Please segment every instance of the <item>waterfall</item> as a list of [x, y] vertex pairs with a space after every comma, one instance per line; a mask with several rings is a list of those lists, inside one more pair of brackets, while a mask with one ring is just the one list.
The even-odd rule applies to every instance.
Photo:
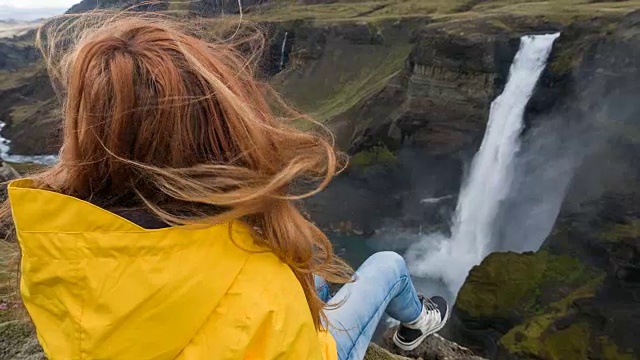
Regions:
[[288, 39], [288, 32], [285, 32], [281, 48], [281, 52], [280, 65], [279, 70], [282, 71], [284, 70], [285, 65], [286, 47]]
[[428, 235], [410, 247], [406, 257], [413, 274], [417, 276], [441, 280], [445, 283], [453, 295], [457, 294], [471, 268], [481, 262], [487, 255], [496, 250], [495, 221], [502, 201], [509, 193], [514, 170], [514, 158], [519, 149], [525, 107], [545, 66], [553, 45], [559, 34], [522, 36], [519, 49], [510, 68], [509, 78], [502, 94], [494, 100], [491, 106], [489, 118], [482, 143], [472, 162], [468, 177], [464, 181], [458, 200], [450, 238], [440, 234]]

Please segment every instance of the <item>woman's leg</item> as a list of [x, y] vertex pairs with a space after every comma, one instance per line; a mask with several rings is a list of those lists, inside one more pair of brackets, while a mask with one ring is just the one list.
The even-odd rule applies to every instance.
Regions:
[[404, 260], [399, 254], [392, 252], [381, 252], [375, 254], [365, 261], [355, 274], [356, 281], [345, 285], [328, 303], [328, 308], [326, 312], [329, 322], [329, 330], [336, 341], [340, 360], [358, 360], [363, 358], [376, 328], [385, 311], [390, 316], [404, 323], [411, 323], [419, 319], [423, 311], [423, 305], [413, 285]]
[[315, 275], [314, 276], [315, 286], [316, 292], [322, 301], [326, 303], [330, 300], [330, 291], [327, 282], [322, 277]]

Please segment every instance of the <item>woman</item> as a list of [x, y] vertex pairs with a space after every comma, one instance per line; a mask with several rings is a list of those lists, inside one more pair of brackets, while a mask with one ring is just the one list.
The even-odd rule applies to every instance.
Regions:
[[[429, 299], [418, 297], [401, 256], [393, 253], [379, 253], [367, 260], [352, 281], [348, 267], [334, 255], [327, 237], [300, 213], [293, 201], [319, 193], [344, 164], [331, 143], [316, 134], [298, 131], [286, 121], [302, 117], [284, 105], [268, 87], [255, 79], [247, 62], [226, 42], [205, 43], [159, 20], [119, 16], [99, 26], [83, 30], [74, 46], [68, 49], [68, 31], [57, 29], [41, 42], [57, 89], [62, 93], [64, 121], [63, 142], [59, 163], [42, 173], [9, 184], [10, 206], [22, 252], [21, 295], [49, 359], [361, 359], [383, 312], [402, 322], [394, 341], [403, 349], [413, 349], [427, 336], [444, 327], [448, 314], [447, 304], [440, 296]], [[324, 280], [347, 284], [331, 299]], [[65, 52], [59, 63], [50, 54]], [[299, 191], [312, 182], [317, 185], [309, 191]]]

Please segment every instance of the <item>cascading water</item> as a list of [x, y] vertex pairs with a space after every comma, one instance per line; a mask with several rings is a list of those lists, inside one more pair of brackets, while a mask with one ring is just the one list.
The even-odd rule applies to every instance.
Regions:
[[461, 189], [454, 219], [451, 238], [438, 234], [428, 235], [419, 242], [412, 245], [407, 252], [407, 260], [414, 275], [443, 281], [453, 295], [457, 294], [471, 268], [481, 262], [489, 253], [496, 251], [494, 222], [502, 201], [508, 195], [514, 171], [514, 158], [519, 149], [520, 143], [519, 137], [523, 127], [523, 118], [525, 107], [545, 66], [554, 42], [560, 34], [522, 36], [520, 47], [511, 66], [508, 81], [503, 92], [491, 105], [490, 116], [482, 143], [473, 160], [469, 174]]
[[285, 32], [282, 44], [281, 51], [280, 65], [279, 70], [282, 71], [284, 70], [285, 65], [286, 47], [288, 39], [288, 32]]

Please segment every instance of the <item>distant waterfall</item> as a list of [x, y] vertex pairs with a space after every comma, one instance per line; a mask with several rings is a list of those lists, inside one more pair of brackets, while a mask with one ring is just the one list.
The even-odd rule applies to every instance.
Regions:
[[286, 47], [288, 39], [288, 32], [285, 32], [281, 48], [281, 53], [279, 70], [282, 71], [284, 70], [285, 66]]
[[522, 36], [520, 47], [510, 68], [509, 79], [502, 94], [491, 105], [490, 114], [482, 144], [474, 157], [468, 177], [465, 181], [460, 192], [454, 218], [451, 239], [439, 234], [428, 235], [419, 242], [412, 245], [408, 250], [407, 257], [412, 272], [418, 276], [442, 280], [454, 295], [458, 292], [471, 268], [481, 262], [487, 255], [496, 250], [495, 219], [502, 201], [509, 193], [514, 171], [514, 158], [520, 147], [520, 136], [523, 126], [523, 117], [526, 106], [545, 67], [554, 42], [560, 34]]

